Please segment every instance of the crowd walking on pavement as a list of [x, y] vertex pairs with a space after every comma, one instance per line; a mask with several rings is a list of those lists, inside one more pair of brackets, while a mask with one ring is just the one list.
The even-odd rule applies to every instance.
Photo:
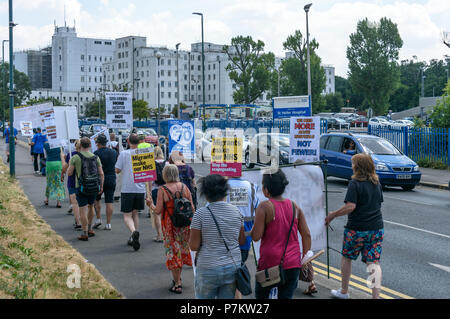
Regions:
[[[95, 236], [94, 229], [112, 230], [111, 220], [113, 214], [116, 188], [120, 189], [120, 211], [130, 236], [123, 239], [124, 246], [129, 245], [135, 252], [140, 249], [140, 213], [148, 209], [148, 215], [156, 232], [155, 242], [160, 243], [165, 256], [165, 265], [170, 274], [171, 283], [167, 288], [174, 294], [183, 294], [182, 272], [184, 267], [195, 267], [195, 298], [202, 299], [243, 298], [236, 282], [236, 271], [247, 262], [255, 241], [260, 243], [254, 292], [257, 299], [268, 299], [272, 289], [277, 288], [279, 299], [291, 299], [306, 268], [312, 273], [312, 264], [302, 264], [302, 260], [311, 248], [311, 235], [301, 206], [283, 195], [290, 181], [281, 169], [262, 175], [261, 190], [266, 200], [257, 197], [258, 186], [239, 177], [224, 177], [220, 175], [209, 175], [196, 182], [194, 170], [186, 162], [181, 152], [175, 150], [167, 160], [161, 147], [154, 147], [156, 181], [137, 184], [133, 177], [132, 154], [136, 149], [153, 148], [151, 144], [145, 142], [142, 136], [132, 133], [127, 138], [129, 149], [120, 151], [119, 143], [113, 133], [108, 138], [102, 133], [94, 141], [86, 137], [72, 141], [73, 150], [66, 154], [62, 147], [52, 148], [39, 127], [29, 142], [35, 175], [46, 175], [45, 206], [54, 200], [59, 209], [66, 196], [65, 180], [69, 196], [70, 212], [74, 217], [73, 229], [80, 231], [78, 240], [88, 241]], [[364, 154], [358, 154], [352, 157], [353, 176], [349, 184], [343, 207], [329, 214], [323, 222], [327, 227], [336, 217], [348, 215], [348, 222], [345, 228], [341, 262], [342, 289], [330, 291], [335, 298], [349, 299], [348, 287], [351, 271], [351, 262], [361, 254], [363, 262], [379, 266], [384, 233], [381, 206], [383, 199], [382, 191], [372, 158]], [[271, 278], [259, 279], [273, 270], [278, 268], [280, 280], [268, 286]], [[245, 192], [246, 202], [237, 204], [231, 193], [237, 189]], [[199, 190], [198, 195], [206, 199], [206, 205], [200, 208], [197, 201], [197, 186]], [[311, 285], [305, 293], [310, 294], [317, 291], [311, 276]], [[373, 298], [379, 298], [379, 289], [375, 287], [372, 294]], [[102, 219], [102, 197], [104, 201], [106, 220]], [[9, 131], [4, 130], [5, 137], [9, 139]], [[91, 151], [94, 143], [96, 151]]]

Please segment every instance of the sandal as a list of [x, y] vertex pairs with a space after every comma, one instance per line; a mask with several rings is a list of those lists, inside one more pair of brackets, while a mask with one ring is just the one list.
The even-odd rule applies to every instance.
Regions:
[[162, 239], [158, 239], [156, 236], [153, 240], [153, 242], [161, 243], [164, 241]]
[[182, 293], [182, 287], [180, 284], [178, 287], [175, 283], [175, 281], [172, 281], [172, 286], [170, 289], [169, 287], [169, 291], [173, 293], [180, 294]]
[[44, 201], [44, 203], [47, 207], [49, 203], [48, 202], [48, 201]]
[[309, 285], [307, 289], [302, 293], [306, 295], [311, 295], [318, 292], [314, 283], [313, 283]]

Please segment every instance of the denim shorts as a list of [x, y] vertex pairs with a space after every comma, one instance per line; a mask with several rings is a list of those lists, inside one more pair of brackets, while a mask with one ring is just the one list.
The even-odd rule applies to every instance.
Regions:
[[377, 262], [380, 260], [382, 249], [381, 243], [382, 243], [384, 235], [384, 229], [375, 230], [367, 231], [357, 231], [348, 229], [344, 229], [344, 236], [342, 252], [343, 256], [352, 260], [356, 260], [361, 252], [362, 256], [362, 262], [366, 263]]
[[235, 277], [236, 267], [233, 263], [229, 265], [219, 266], [215, 268], [196, 268], [195, 285], [195, 295], [196, 299], [234, 299], [236, 288]]
[[[300, 268], [293, 268], [284, 270], [285, 278], [285, 282], [282, 286], [280, 283], [277, 287], [278, 289], [278, 299], [292, 299], [295, 291], [297, 287], [300, 273]], [[255, 299], [268, 299], [272, 288], [268, 287], [262, 287], [257, 281], [255, 284]]]
[[68, 187], [68, 191], [69, 195], [72, 195], [77, 193], [77, 189], [76, 188]]

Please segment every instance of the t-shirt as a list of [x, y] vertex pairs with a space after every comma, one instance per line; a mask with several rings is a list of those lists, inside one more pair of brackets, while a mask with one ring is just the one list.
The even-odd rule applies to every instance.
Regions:
[[195, 177], [195, 173], [193, 169], [189, 165], [183, 164], [185, 165], [181, 165], [177, 166], [179, 173], [179, 177], [181, 182], [182, 182], [188, 187], [192, 194], [193, 191], [192, 186], [192, 179], [196, 178]]
[[98, 156], [100, 159], [102, 164], [102, 168], [105, 176], [111, 176], [115, 177], [116, 175], [115, 170], [115, 166], [117, 159], [118, 155], [117, 152], [111, 149], [104, 147], [105, 148], [100, 148], [93, 153]]
[[32, 141], [34, 144], [33, 148], [33, 152], [37, 154], [41, 154], [44, 153], [44, 145], [47, 140], [47, 139], [46, 135], [42, 135], [41, 133], [37, 133], [33, 136]]
[[45, 151], [46, 155], [46, 161], [49, 162], [57, 161], [61, 161], [61, 148], [57, 147], [58, 148], [50, 148], [50, 147], [49, 143], [45, 143], [44, 146]]
[[191, 229], [196, 229], [201, 231], [202, 235], [200, 250], [197, 252], [198, 256], [197, 263], [197, 268], [214, 268], [220, 266], [233, 264], [233, 259], [237, 266], [240, 265], [241, 259], [239, 244], [239, 237], [240, 229], [243, 225], [243, 218], [239, 210], [235, 206], [222, 201], [211, 203], [207, 205], [213, 213], [221, 230], [223, 237], [232, 253], [233, 258], [227, 250], [209, 210], [205, 207], [198, 209], [194, 215], [191, 224]]
[[363, 181], [351, 180], [349, 183], [347, 193], [344, 201], [345, 203], [350, 202], [356, 204], [356, 208], [348, 216], [346, 228], [357, 231], [378, 230], [383, 228], [383, 222], [381, 210], [381, 204], [383, 200], [382, 186], [379, 183], [376, 185], [369, 181]]
[[117, 160], [115, 167], [121, 170], [122, 178], [122, 184], [121, 193], [146, 193], [146, 183], [134, 183], [133, 173], [132, 168], [131, 153], [132, 149], [128, 150], [121, 152]]
[[[9, 143], [10, 128], [6, 128], [8, 129], [5, 129], [4, 134], [5, 137], [6, 135], [6, 140], [5, 142], [6, 144]], [[18, 132], [17, 129], [14, 128], [13, 132], [15, 137], [16, 135], [17, 137]]]
[[[241, 213], [244, 218], [244, 229], [246, 233], [251, 230], [255, 221], [251, 218], [255, 216], [255, 210], [259, 203], [259, 199], [256, 195], [257, 191], [257, 185], [253, 185], [249, 182], [241, 179], [242, 178], [234, 178], [227, 180], [230, 187], [229, 195], [227, 197], [227, 202], [235, 206], [239, 209]], [[246, 243], [239, 247], [243, 250], [249, 250], [251, 246], [251, 236], [246, 236]], [[253, 187], [253, 199], [252, 196], [252, 185]], [[252, 204], [253, 206], [253, 215], [252, 212]]]
[[[70, 166], [74, 166], [76, 175], [75, 182], [76, 188], [79, 188], [79, 182], [78, 180], [81, 174], [82, 162], [80, 156], [77, 154], [70, 159]], [[90, 158], [96, 155], [92, 154], [94, 153], [87, 151], [89, 152], [80, 152], [81, 154], [87, 158]], [[102, 164], [99, 157], [97, 157], [97, 161], [98, 167], [102, 167]]]
[[[74, 188], [76, 187], [75, 180], [75, 176], [73, 175], [69, 176], [68, 175], [67, 183], [67, 187], [70, 188]], [[77, 151], [73, 151], [71, 154], [71, 156], [68, 154], [66, 155], [65, 160], [68, 163], [72, 157], [78, 153]]]

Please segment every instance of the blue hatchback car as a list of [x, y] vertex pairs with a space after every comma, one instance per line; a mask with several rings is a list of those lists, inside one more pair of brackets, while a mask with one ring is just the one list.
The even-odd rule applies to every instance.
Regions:
[[388, 141], [377, 136], [360, 134], [344, 133], [330, 133], [321, 135], [320, 146], [320, 160], [328, 160], [327, 171], [328, 176], [333, 176], [350, 180], [353, 173], [351, 159], [354, 154], [362, 153], [366, 153], [370, 154], [374, 162], [381, 185], [392, 186], [400, 186], [405, 190], [411, 190], [420, 182], [421, 174], [419, 167], [415, 162], [405, 155], [396, 147]]

